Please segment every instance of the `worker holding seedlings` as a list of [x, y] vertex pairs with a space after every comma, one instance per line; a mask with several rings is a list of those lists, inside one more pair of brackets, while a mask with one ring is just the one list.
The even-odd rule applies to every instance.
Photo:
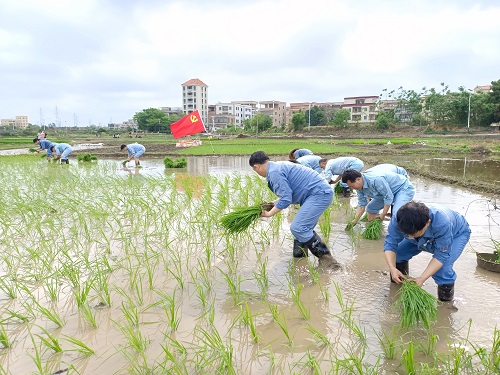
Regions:
[[56, 160], [60, 159], [61, 163], [64, 163], [69, 164], [69, 162], [68, 158], [72, 151], [73, 151], [72, 147], [68, 144], [64, 143], [59, 143], [57, 144], [53, 144], [50, 146], [50, 150], [52, 154], [55, 154], [54, 157]]
[[44, 150], [47, 150], [47, 158], [50, 159], [52, 155], [51, 146], [55, 144], [46, 139], [40, 139], [37, 137], [33, 139], [33, 143], [34, 143], [39, 146], [37, 150], [35, 151], [38, 152], [38, 153]]
[[126, 150], [128, 153], [128, 157], [126, 161], [127, 162], [132, 160], [132, 158], [135, 162], [135, 166], [138, 167], [140, 166], [140, 162], [139, 157], [145, 152], [145, 148], [143, 145], [136, 143], [132, 144], [128, 145], [122, 144], [120, 149], [122, 151]]
[[452, 301], [454, 294], [454, 284], [457, 276], [453, 268], [454, 263], [462, 253], [469, 240], [471, 232], [469, 225], [464, 216], [446, 207], [436, 204], [427, 205], [423, 203], [411, 201], [400, 207], [396, 214], [396, 221], [390, 224], [384, 245], [384, 254], [390, 271], [391, 281], [399, 284], [409, 275], [409, 259], [423, 251], [433, 254], [432, 258], [420, 276], [413, 279], [420, 287], [431, 276], [438, 286], [438, 299], [442, 301]]
[[[320, 167], [324, 170], [324, 174], [326, 181], [330, 184], [335, 184], [340, 181], [340, 185], [342, 188], [342, 192], [345, 197], [349, 195], [350, 189], [348, 185], [341, 181], [342, 176], [345, 170], [352, 169], [361, 172], [364, 166], [363, 161], [358, 158], [354, 157], [340, 157], [328, 160], [323, 157], [319, 162]], [[338, 176], [334, 180], [333, 178], [334, 174]]]
[[313, 153], [311, 150], [307, 149], [302, 149], [294, 148], [289, 154], [289, 160], [292, 161], [293, 161], [303, 156], [308, 155], [313, 155]]
[[321, 157], [316, 155], [305, 155], [295, 159], [295, 162], [310, 168], [314, 170], [318, 173], [321, 174], [323, 171], [321, 167], [320, 168], [320, 163]]
[[267, 179], [269, 189], [279, 197], [273, 202], [274, 206], [269, 210], [262, 210], [261, 217], [271, 217], [292, 204], [300, 204], [300, 208], [290, 226], [294, 238], [293, 253], [294, 258], [308, 257], [308, 250], [319, 259], [321, 265], [331, 268], [339, 268], [340, 266], [331, 254], [327, 246], [314, 229], [320, 217], [333, 201], [333, 191], [321, 175], [302, 165], [285, 161], [272, 162], [263, 151], [257, 151], [252, 154], [249, 160], [249, 164], [258, 175]]
[[364, 172], [360, 172], [352, 169], [347, 170], [343, 173], [342, 182], [346, 183], [351, 189], [357, 190], [358, 202], [354, 219], [349, 225], [353, 226], [357, 224], [359, 220], [366, 210], [368, 214], [368, 222], [378, 218], [383, 221], [392, 205], [392, 214], [393, 220], [399, 207], [413, 199], [415, 192], [414, 187], [407, 176], [389, 171], [383, 168], [372, 167]]

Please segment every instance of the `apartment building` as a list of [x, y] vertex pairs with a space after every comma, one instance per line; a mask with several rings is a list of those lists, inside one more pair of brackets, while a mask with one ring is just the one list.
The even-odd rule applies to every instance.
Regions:
[[29, 125], [28, 116], [15, 116], [15, 118], [13, 119], [1, 119], [0, 122], [0, 126], [4, 126], [16, 128], [27, 128]]
[[208, 122], [208, 86], [199, 79], [195, 78], [196, 79], [191, 79], [182, 84], [182, 100], [183, 106], [182, 106], [184, 114], [188, 114], [196, 110], [198, 110], [203, 121], [206, 125]]
[[359, 96], [357, 97], [348, 97], [344, 98], [344, 102], [342, 105], [342, 109], [348, 109], [351, 113], [351, 118], [348, 123], [371, 123], [375, 121], [377, 113], [377, 103], [379, 99], [379, 96]]
[[287, 111], [286, 102], [276, 101], [259, 101], [257, 109], [258, 112], [271, 117], [273, 122], [273, 126], [279, 127], [287, 124], [287, 115], [286, 117]]

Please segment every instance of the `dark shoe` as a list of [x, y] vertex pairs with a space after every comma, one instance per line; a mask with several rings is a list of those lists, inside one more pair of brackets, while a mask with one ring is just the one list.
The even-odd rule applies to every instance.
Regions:
[[350, 195], [350, 188], [348, 187], [342, 187], [342, 192], [344, 197], [349, 197]]
[[308, 257], [308, 250], [307, 246], [303, 243], [299, 242], [298, 240], [294, 240], [293, 251], [293, 257], [296, 258]]
[[[409, 261], [407, 260], [397, 263], [396, 264], [396, 269], [398, 270], [405, 275], [408, 275], [409, 273]], [[392, 278], [392, 276], [390, 276], [392, 284], [393, 283], [395, 283]]]
[[69, 164], [69, 160], [67, 159], [61, 159], [61, 164], [64, 163]]
[[330, 254], [330, 252], [328, 248], [325, 243], [323, 243], [321, 239], [317, 233], [313, 231], [313, 237], [304, 244], [310, 250], [312, 254], [319, 258], [326, 254]]
[[454, 283], [450, 283], [452, 284], [448, 284], [438, 285], [438, 299], [443, 302], [452, 301], [454, 296]]

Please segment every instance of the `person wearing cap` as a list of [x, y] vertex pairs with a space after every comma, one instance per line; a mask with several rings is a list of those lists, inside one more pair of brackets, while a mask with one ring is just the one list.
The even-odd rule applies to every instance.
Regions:
[[128, 154], [127, 162], [132, 160], [132, 158], [135, 162], [135, 166], [138, 167], [140, 166], [140, 162], [139, 157], [145, 152], [145, 148], [143, 145], [136, 143], [132, 144], [128, 145], [122, 144], [120, 148], [122, 152], [123, 151], [125, 150], [129, 153]]
[[302, 149], [294, 148], [289, 154], [289, 159], [290, 161], [294, 161], [299, 158], [306, 155], [313, 155], [313, 153], [311, 150], [307, 149]]
[[38, 153], [44, 150], [47, 150], [47, 159], [51, 160], [50, 159], [52, 155], [51, 146], [55, 144], [46, 139], [40, 139], [37, 137], [33, 139], [33, 143], [34, 143], [39, 146], [37, 150], [35, 151]]
[[[348, 185], [341, 181], [342, 175], [346, 170], [351, 169], [361, 172], [364, 166], [363, 161], [358, 158], [354, 157], [339, 157], [332, 159], [328, 160], [324, 158], [319, 161], [319, 166], [324, 170], [324, 174], [326, 181], [330, 184], [335, 184], [340, 181], [340, 185], [342, 188], [343, 195], [346, 197], [350, 195], [350, 189]], [[332, 176], [337, 175], [335, 179]]]
[[54, 157], [56, 160], [60, 159], [61, 163], [64, 163], [69, 164], [69, 162], [68, 158], [72, 151], [73, 151], [72, 147], [68, 144], [64, 143], [60, 143], [56, 144], [52, 144], [50, 147], [51, 152], [55, 154]]

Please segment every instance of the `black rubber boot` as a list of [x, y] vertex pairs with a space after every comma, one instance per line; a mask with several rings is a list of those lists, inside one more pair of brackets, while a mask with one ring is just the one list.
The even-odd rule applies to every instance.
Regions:
[[61, 159], [61, 163], [64, 163], [69, 164], [69, 160], [67, 159]]
[[448, 284], [438, 285], [438, 299], [443, 302], [452, 301], [454, 296], [454, 283], [450, 283], [452, 284]]
[[343, 198], [344, 197], [349, 197], [350, 195], [350, 188], [348, 187], [342, 187]]
[[[397, 263], [396, 264], [396, 269], [398, 270], [405, 275], [408, 275], [409, 273], [409, 261], [407, 260]], [[391, 282], [395, 283], [392, 278], [392, 276], [390, 276], [391, 280]]]
[[324, 255], [326, 254], [330, 254], [330, 252], [328, 248], [325, 243], [324, 243], [316, 232], [313, 232], [313, 237], [305, 243], [305, 244], [312, 254], [319, 258]]
[[296, 258], [308, 257], [309, 254], [308, 249], [305, 243], [302, 243], [295, 239], [294, 238], [293, 251], [293, 257]]

